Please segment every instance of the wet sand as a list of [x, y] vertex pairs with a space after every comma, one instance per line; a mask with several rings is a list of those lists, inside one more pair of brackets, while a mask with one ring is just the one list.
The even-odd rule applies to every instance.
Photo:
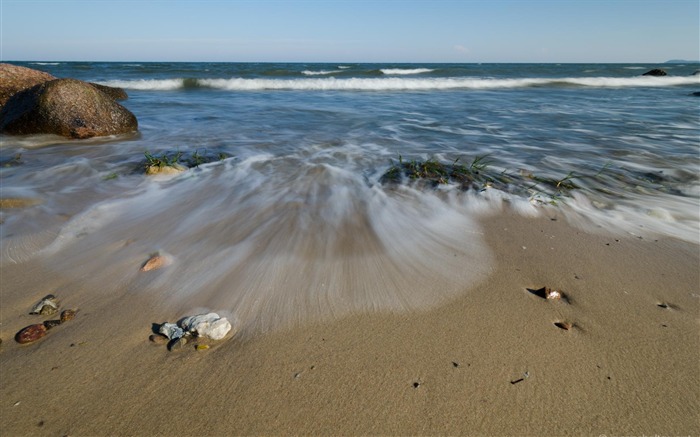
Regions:
[[[482, 220], [486, 241], [496, 261], [486, 280], [439, 307], [424, 311], [388, 313], [355, 313], [339, 319], [297, 324], [293, 328], [227, 339], [199, 352], [191, 348], [176, 353], [148, 341], [153, 325], [180, 316], [159, 311], [158, 296], [126, 283], [113, 294], [96, 293], [88, 278], [67, 278], [35, 261], [3, 266], [1, 279], [0, 428], [2, 435], [309, 435], [417, 435], [440, 434], [496, 435], [700, 435], [700, 246], [671, 239], [627, 234], [589, 234], [567, 224], [564, 219], [531, 219], [505, 214]], [[79, 308], [76, 319], [53, 329], [46, 337], [31, 345], [18, 345], [12, 338], [20, 328], [52, 317], [28, 316], [30, 306], [51, 291], [62, 299], [62, 308]], [[549, 301], [527, 291], [547, 286], [564, 291], [568, 301]], [[556, 326], [557, 321], [573, 324], [568, 331]]]

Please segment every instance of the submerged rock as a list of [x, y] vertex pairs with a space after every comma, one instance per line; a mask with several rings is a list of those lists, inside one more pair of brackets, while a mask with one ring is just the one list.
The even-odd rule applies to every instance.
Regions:
[[23, 208], [37, 205], [41, 203], [40, 199], [26, 198], [0, 198], [0, 209], [6, 209]]
[[165, 255], [153, 255], [153, 256], [143, 264], [140, 270], [145, 272], [158, 269], [164, 267], [170, 263], [169, 259]]
[[653, 69], [643, 74], [643, 76], [666, 76], [667, 74], [667, 72], [661, 69]]
[[44, 134], [54, 134], [70, 138], [86, 138], [129, 133], [137, 130], [138, 124], [135, 116], [105, 93], [88, 83], [72, 79], [55, 79], [21, 91], [10, 97], [0, 112], [0, 132], [15, 135]]

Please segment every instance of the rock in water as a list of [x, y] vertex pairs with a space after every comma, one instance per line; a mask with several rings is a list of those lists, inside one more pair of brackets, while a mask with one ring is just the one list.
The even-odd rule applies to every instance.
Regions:
[[227, 319], [219, 317], [219, 315], [215, 313], [207, 313], [209, 314], [204, 314], [187, 317], [180, 323], [183, 329], [196, 335], [209, 338], [215, 340], [222, 340], [231, 329], [231, 325]]
[[653, 69], [643, 74], [645, 76], [666, 76], [667, 74], [667, 72], [661, 69]]
[[20, 91], [57, 78], [47, 73], [29, 68], [4, 63], [0, 63], [0, 107], [4, 105], [10, 97]]
[[154, 255], [142, 266], [140, 270], [145, 272], [148, 271], [158, 269], [165, 266], [169, 264], [169, 261], [167, 257], [162, 255]]
[[21, 330], [16, 334], [15, 339], [19, 344], [25, 344], [33, 342], [45, 336], [48, 331], [47, 327], [43, 324], [35, 324], [26, 327]]
[[90, 84], [72, 79], [55, 79], [19, 92], [10, 97], [0, 112], [0, 132], [13, 135], [54, 134], [70, 138], [86, 138], [134, 132], [138, 127], [137, 119], [134, 115], [106, 94]]

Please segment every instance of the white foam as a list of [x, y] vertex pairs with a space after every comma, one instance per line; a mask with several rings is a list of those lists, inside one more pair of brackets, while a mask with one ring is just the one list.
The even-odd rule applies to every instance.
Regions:
[[380, 70], [383, 74], [388, 75], [410, 75], [428, 73], [434, 71], [433, 69], [424, 68], [406, 69], [399, 69], [393, 68], [395, 69], [382, 69]]
[[[290, 90], [327, 91], [331, 90], [386, 91], [408, 91], [470, 89], [478, 90], [493, 89], [510, 89], [537, 86], [571, 85], [597, 88], [616, 87], [663, 87], [683, 85], [700, 85], [700, 76], [659, 77], [649, 76], [639, 76], [628, 78], [600, 77], [565, 78], [530, 78], [508, 79], [482, 78], [406, 78], [396, 77], [374, 78], [346, 78], [340, 79], [333, 77], [296, 79], [222, 78], [187, 80], [197, 86], [233, 91], [276, 90]], [[101, 82], [102, 84], [121, 88], [143, 90], [171, 90], [185, 88], [186, 79], [119, 80]]]
[[306, 70], [302, 71], [302, 74], [310, 76], [323, 75], [328, 75], [333, 74], [340, 73], [343, 71], [341, 70], [323, 70], [317, 71]]
[[149, 79], [127, 80], [115, 80], [99, 82], [98, 83], [103, 85], [120, 88], [139, 90], [160, 90], [158, 91], [174, 90], [184, 88], [185, 80], [180, 78], [174, 79]]

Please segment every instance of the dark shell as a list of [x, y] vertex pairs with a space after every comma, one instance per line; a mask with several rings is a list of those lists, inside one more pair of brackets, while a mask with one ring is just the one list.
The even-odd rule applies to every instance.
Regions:
[[44, 321], [43, 324], [46, 328], [47, 330], [57, 326], [61, 324], [61, 320], [46, 320], [48, 321]]
[[33, 314], [50, 315], [56, 313], [58, 310], [58, 299], [52, 294], [47, 295], [32, 307], [30, 314], [35, 315]]
[[44, 324], [35, 324], [26, 327], [21, 330], [16, 334], [15, 339], [18, 343], [23, 344], [30, 343], [35, 341], [45, 336], [48, 331]]
[[71, 320], [75, 318], [76, 312], [75, 310], [70, 309], [66, 309], [61, 313], [60, 317], [60, 321], [62, 322], [66, 322]]

